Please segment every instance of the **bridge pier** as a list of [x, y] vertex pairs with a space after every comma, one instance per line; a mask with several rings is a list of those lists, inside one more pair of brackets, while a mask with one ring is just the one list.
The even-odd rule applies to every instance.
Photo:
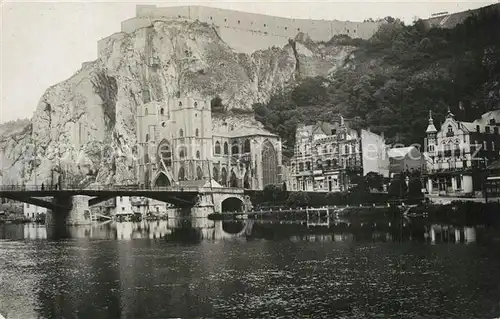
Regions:
[[78, 196], [58, 196], [54, 197], [53, 202], [57, 207], [47, 211], [46, 218], [46, 226], [59, 228], [60, 227], [68, 225], [88, 225], [92, 223], [89, 206], [89, 196], [76, 195]]

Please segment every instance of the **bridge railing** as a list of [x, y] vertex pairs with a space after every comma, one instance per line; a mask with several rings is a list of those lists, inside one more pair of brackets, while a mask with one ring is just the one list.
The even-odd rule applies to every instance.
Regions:
[[17, 191], [15, 192], [24, 191], [67, 191], [142, 191], [163, 192], [161, 191], [170, 192], [208, 192], [218, 190], [223, 192], [228, 191], [243, 190], [239, 188], [227, 188], [193, 187], [172, 186], [164, 187], [149, 187], [142, 185], [93, 185], [85, 187], [81, 187], [80, 185], [67, 185], [61, 188], [54, 185], [47, 185], [47, 186], [29, 184], [27, 185], [0, 185], [0, 191]]

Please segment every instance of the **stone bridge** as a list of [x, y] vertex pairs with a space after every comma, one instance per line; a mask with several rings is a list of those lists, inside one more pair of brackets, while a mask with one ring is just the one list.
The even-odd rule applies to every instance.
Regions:
[[120, 196], [137, 196], [150, 198], [172, 204], [177, 207], [188, 211], [196, 217], [206, 217], [211, 213], [234, 212], [244, 212], [252, 209], [252, 204], [249, 197], [244, 194], [244, 190], [240, 188], [212, 187], [160, 187], [152, 189], [141, 188], [133, 186], [122, 186], [116, 185], [107, 187], [75, 188], [61, 189], [43, 189], [39, 186], [3, 186], [0, 191], [0, 197], [44, 207], [49, 210], [46, 220], [46, 224], [62, 224], [79, 225], [91, 223], [90, 211], [89, 207], [103, 201]]

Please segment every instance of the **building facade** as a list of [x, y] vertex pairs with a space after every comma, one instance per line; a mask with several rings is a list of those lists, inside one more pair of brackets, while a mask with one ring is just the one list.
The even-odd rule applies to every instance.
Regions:
[[[361, 174], [365, 175], [370, 172], [374, 172], [388, 176], [388, 163], [384, 139], [380, 136], [365, 130], [359, 131], [352, 129], [341, 115], [339, 121], [332, 123], [320, 122], [314, 125], [302, 125], [297, 128], [294, 155], [290, 162], [288, 173], [290, 180], [286, 185], [293, 191], [304, 191], [335, 192], [348, 190], [350, 182], [349, 174]], [[362, 150], [365, 144], [366, 149]]]
[[426, 163], [424, 155], [420, 151], [417, 147], [414, 146], [394, 148], [388, 150], [389, 164], [389, 168], [390, 178], [397, 174], [408, 171], [408, 172], [412, 172], [416, 171], [421, 172], [425, 172], [426, 168]]
[[41, 207], [34, 205], [26, 203], [24, 203], [23, 206], [23, 213], [25, 217], [26, 218], [32, 220], [36, 219], [40, 217], [40, 215], [48, 213], [47, 212], [47, 208]]
[[175, 185], [182, 186], [184, 181], [203, 180], [214, 180], [224, 187], [238, 187], [250, 189], [261, 189], [270, 184], [279, 184], [281, 180], [281, 143], [278, 136], [257, 128], [241, 128], [229, 127], [225, 124], [215, 132], [212, 127], [211, 104], [209, 100], [189, 98], [175, 98], [166, 103], [156, 102], [147, 102], [137, 108], [137, 138], [140, 155], [137, 179], [141, 185], [148, 187], [166, 187]]
[[500, 110], [491, 111], [484, 114], [478, 119], [472, 122], [457, 121], [449, 109], [448, 113], [439, 130], [434, 125], [432, 114], [429, 114], [429, 124], [426, 131], [427, 136], [426, 140], [427, 176], [427, 192], [432, 195], [453, 196], [480, 196], [483, 184], [481, 173], [488, 165], [499, 158], [500, 142]]

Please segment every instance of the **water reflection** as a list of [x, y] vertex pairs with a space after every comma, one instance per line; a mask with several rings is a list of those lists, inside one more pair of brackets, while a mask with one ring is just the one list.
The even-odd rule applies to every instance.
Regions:
[[12, 318], [194, 318], [202, 317], [223, 318], [311, 317], [318, 318], [409, 318], [426, 317], [449, 318], [492, 318], [499, 315], [500, 242], [485, 242], [486, 228], [479, 226], [455, 226], [404, 220], [387, 222], [382, 220], [372, 222], [351, 220], [331, 222], [329, 227], [279, 221], [260, 222], [248, 220], [225, 222], [194, 218], [135, 223], [111, 223], [69, 228], [68, 232], [74, 239], [52, 240], [42, 225], [0, 225], [0, 262], [2, 268], [0, 302], [0, 313]]
[[[395, 222], [376, 222], [370, 223], [346, 221], [334, 221], [327, 227], [323, 226], [311, 227], [310, 223], [302, 222], [242, 220], [238, 221], [214, 221], [204, 218], [193, 218], [191, 219], [173, 219], [154, 221], [130, 222], [111, 222], [82, 226], [66, 227], [67, 238], [109, 239], [124, 240], [153, 239], [161, 239], [174, 242], [191, 242], [229, 240], [288, 239], [292, 241], [327, 241], [334, 242], [357, 241], [390, 242], [417, 241], [434, 244], [439, 243], [472, 243], [476, 242], [478, 235], [483, 237], [484, 227], [470, 226], [463, 227], [449, 225], [435, 224], [413, 223], [407, 221]], [[36, 224], [0, 224], [0, 239], [23, 240], [58, 239], [51, 236], [51, 232], [44, 225]]]

